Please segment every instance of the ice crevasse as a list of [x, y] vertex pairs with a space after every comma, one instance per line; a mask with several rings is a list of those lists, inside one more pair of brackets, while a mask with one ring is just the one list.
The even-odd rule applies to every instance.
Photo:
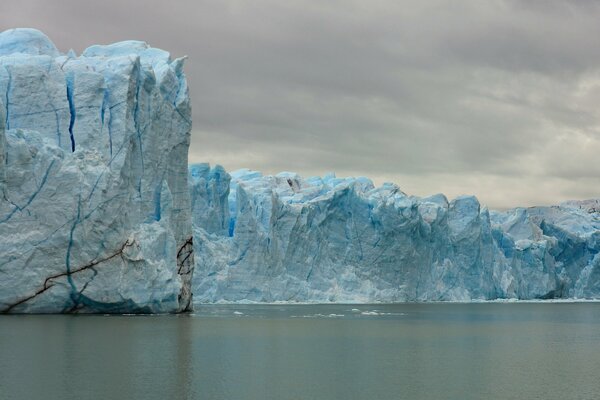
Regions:
[[183, 69], [183, 59], [172, 59], [168, 53], [136, 40], [89, 47], [79, 57], [72, 51], [63, 55], [43, 33], [33, 29], [12, 29], [0, 34], [0, 312], [176, 312], [191, 307], [191, 284], [193, 261], [190, 197], [187, 184], [187, 156], [190, 138], [191, 116], [187, 85]]

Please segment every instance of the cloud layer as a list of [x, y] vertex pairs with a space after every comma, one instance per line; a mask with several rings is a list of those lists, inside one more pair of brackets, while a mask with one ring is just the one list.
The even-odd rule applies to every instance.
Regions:
[[140, 38], [177, 56], [189, 55], [186, 71], [190, 83], [194, 117], [191, 160], [223, 164], [228, 170], [245, 167], [273, 173], [288, 169], [308, 176], [334, 170], [340, 175], [366, 175], [378, 182], [393, 181], [407, 192], [420, 195], [444, 192], [451, 197], [470, 192], [492, 207], [557, 203], [565, 199], [600, 197], [600, 163], [595, 159], [600, 152], [600, 23], [600, 7], [594, 2], [531, 1], [449, 2], [340, 1], [324, 2], [290, 1], [105, 1], [101, 2], [7, 0], [0, 5], [0, 30], [24, 25], [41, 29], [64, 51], [72, 47], [79, 52], [90, 44]]

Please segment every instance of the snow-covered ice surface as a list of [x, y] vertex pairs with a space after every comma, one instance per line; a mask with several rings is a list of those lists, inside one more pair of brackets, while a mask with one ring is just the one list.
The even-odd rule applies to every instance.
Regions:
[[551, 207], [518, 208], [502, 212], [487, 211], [474, 196], [463, 196], [450, 201], [440, 194], [425, 198], [409, 196], [392, 183], [376, 188], [368, 178], [338, 178], [334, 175], [306, 178], [287, 172], [265, 177], [259, 171], [241, 170], [228, 174], [220, 165], [212, 168], [207, 164], [190, 165], [190, 190], [192, 198], [196, 263], [193, 285], [195, 303], [239, 303], [282, 302], [325, 303], [330, 302], [353, 303], [418, 301], [479, 301], [501, 299], [594, 299], [600, 297], [600, 205], [598, 200], [574, 201]]
[[188, 92], [181, 59], [172, 60], [167, 52], [153, 48], [142, 42], [130, 41], [88, 48], [79, 57], [72, 51], [63, 55], [43, 33], [32, 29], [15, 29], [0, 34], [0, 312], [173, 312], [187, 309], [191, 299], [190, 283], [193, 265], [190, 201], [187, 185], [187, 155], [190, 138], [191, 118]]

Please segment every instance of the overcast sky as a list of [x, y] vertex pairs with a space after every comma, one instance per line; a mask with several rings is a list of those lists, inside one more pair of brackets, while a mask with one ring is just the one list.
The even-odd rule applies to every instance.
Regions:
[[190, 162], [220, 163], [229, 170], [245, 167], [273, 174], [286, 169], [306, 176], [335, 171], [338, 176], [361, 175], [370, 177], [378, 184], [390, 180], [410, 194], [426, 195], [444, 191], [450, 198], [468, 192], [492, 207], [558, 203], [566, 199], [600, 197], [600, 7], [598, 3], [553, 1], [279, 1], [57, 1], [1, 0], [0, 5], [0, 30], [16, 27], [35, 27], [45, 32], [63, 52], [73, 48], [79, 53], [89, 45], [139, 38], [176, 56], [189, 55], [185, 70], [190, 86], [194, 118]]

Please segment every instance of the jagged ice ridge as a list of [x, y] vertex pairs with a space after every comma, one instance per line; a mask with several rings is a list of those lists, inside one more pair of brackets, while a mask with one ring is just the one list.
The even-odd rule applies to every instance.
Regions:
[[193, 285], [195, 303], [230, 302], [347, 302], [454, 301], [506, 299], [600, 299], [600, 202], [596, 200], [566, 203], [550, 207], [517, 208], [503, 212], [487, 211], [474, 196], [462, 196], [450, 201], [440, 194], [424, 198], [406, 195], [396, 185], [387, 183], [377, 189], [368, 178], [336, 178], [333, 174], [305, 179], [296, 174], [286, 172], [273, 176], [264, 176], [257, 171], [241, 170], [228, 174], [220, 165], [210, 169], [208, 164], [190, 165], [190, 190], [192, 201], [196, 264]]

